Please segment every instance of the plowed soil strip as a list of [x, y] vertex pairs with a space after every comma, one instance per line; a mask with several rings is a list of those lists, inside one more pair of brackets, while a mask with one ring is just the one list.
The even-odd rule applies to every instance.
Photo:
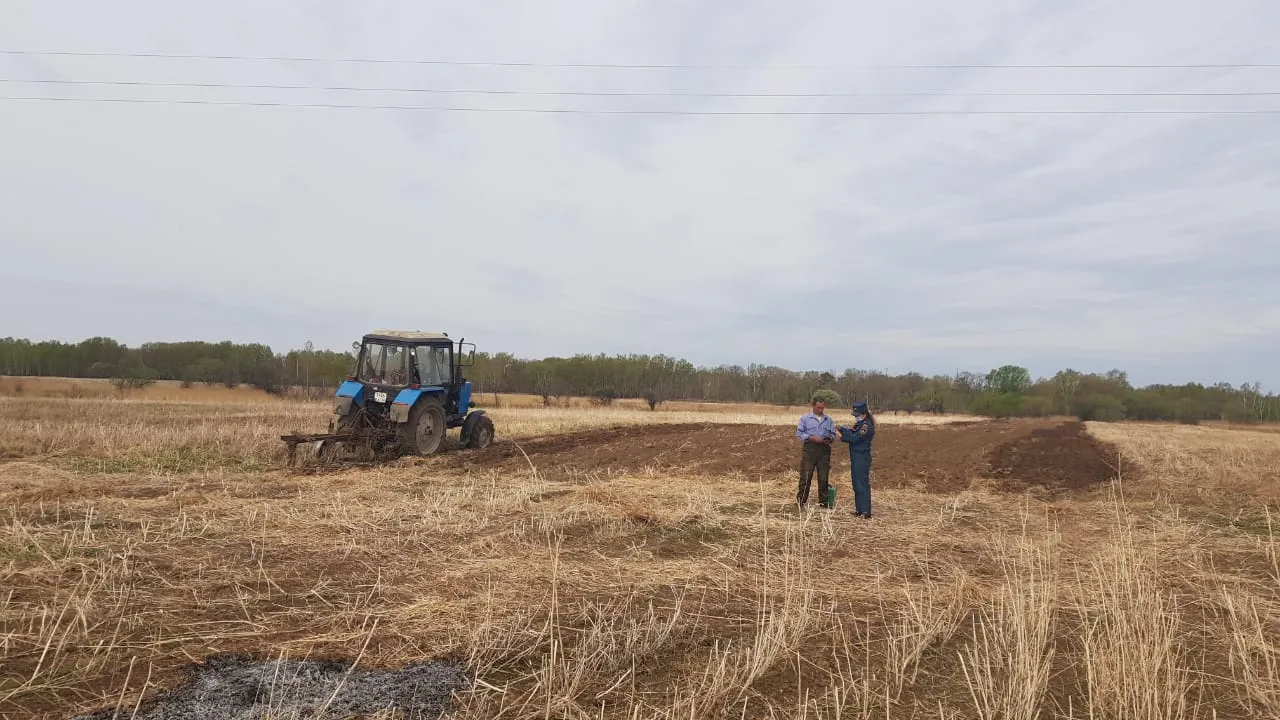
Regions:
[[[1073, 421], [1014, 420], [936, 425], [881, 425], [876, 436], [872, 473], [875, 486], [912, 488], [929, 492], [952, 492], [968, 488], [975, 479], [992, 479], [996, 488], [1014, 493], [1036, 485], [1052, 491], [1084, 490], [1109, 481], [1113, 476], [1114, 451], [1087, 434], [1083, 425]], [[790, 428], [773, 426], [705, 424], [684, 424], [599, 429], [495, 445], [483, 451], [442, 456], [431, 461], [460, 469], [479, 471], [529, 472], [530, 463], [548, 480], [576, 480], [652, 471], [681, 475], [772, 477], [797, 474], [800, 448]], [[850, 468], [846, 447], [838, 442], [833, 449], [832, 480], [845, 483]]]

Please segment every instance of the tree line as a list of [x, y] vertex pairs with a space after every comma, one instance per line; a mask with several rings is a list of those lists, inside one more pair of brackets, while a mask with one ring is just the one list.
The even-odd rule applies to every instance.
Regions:
[[[1133, 386], [1123, 370], [1092, 374], [1066, 369], [1048, 377], [1034, 378], [1026, 368], [1008, 365], [986, 371], [927, 376], [917, 373], [893, 375], [870, 370], [800, 371], [765, 365], [698, 367], [686, 360], [664, 355], [589, 355], [528, 359], [502, 353], [478, 353], [466, 373], [478, 392], [535, 394], [549, 405], [569, 397], [588, 397], [605, 406], [620, 398], [643, 398], [652, 409], [669, 400], [804, 405], [818, 392], [837, 408], [863, 399], [879, 412], [971, 413], [991, 417], [1068, 415], [1087, 420], [1143, 420], [1261, 422], [1280, 421], [1280, 395], [1263, 391], [1259, 384], [1198, 384]], [[320, 394], [330, 391], [353, 369], [354, 353], [317, 350], [308, 342], [301, 348], [278, 354], [266, 345], [198, 342], [148, 343], [132, 348], [109, 338], [95, 337], [76, 343], [0, 338], [0, 375], [113, 379], [120, 387], [164, 380], [235, 387], [244, 383], [274, 394], [298, 388]]]
[[97, 378], [114, 380], [118, 385], [136, 387], [160, 380], [178, 381], [184, 384], [222, 385], [231, 388], [248, 385], [280, 395], [289, 387], [316, 388], [330, 386], [351, 371], [353, 354], [314, 349], [310, 344], [282, 355], [261, 344], [191, 342], [147, 343], [133, 349], [110, 338], [94, 337], [78, 343], [40, 342], [11, 338], [0, 339], [0, 375], [44, 377]]

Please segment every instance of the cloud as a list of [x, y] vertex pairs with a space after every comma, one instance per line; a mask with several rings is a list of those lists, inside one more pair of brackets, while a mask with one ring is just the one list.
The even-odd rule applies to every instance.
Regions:
[[[131, 338], [219, 337], [231, 332], [283, 348], [306, 340], [340, 349], [371, 325], [437, 328], [522, 355], [582, 352], [665, 352], [698, 362], [947, 372], [1023, 361], [1035, 370], [1128, 368], [1134, 381], [1254, 380], [1280, 388], [1271, 353], [1280, 349], [1277, 175], [1280, 131], [1274, 116], [1211, 117], [1022, 115], [788, 117], [570, 115], [6, 102], [0, 117], [0, 231], [10, 300], [41, 294], [39, 276], [57, 280], [60, 296], [4, 323], [0, 333], [65, 337], [109, 333]], [[1267, 28], [1280, 24], [1280, 8], [1261, 0], [1235, 0], [1202, 7], [1137, 0], [1057, 5], [851, 4], [500, 3], [481, 6], [311, 3], [229, 4], [211, 12], [141, 1], [109, 9], [84, 2], [81, 23], [68, 29], [63, 11], [31, 6], [0, 28], [0, 47], [102, 51], [708, 65], [1274, 63]], [[610, 69], [0, 57], [5, 76], [212, 82], [660, 92], [1243, 92], [1269, 88], [1275, 71], [1111, 69]], [[67, 92], [76, 97], [154, 97], [502, 107], [705, 110], [1259, 109], [1277, 106], [1273, 97], [566, 98], [264, 90], [4, 87], [7, 94]]]

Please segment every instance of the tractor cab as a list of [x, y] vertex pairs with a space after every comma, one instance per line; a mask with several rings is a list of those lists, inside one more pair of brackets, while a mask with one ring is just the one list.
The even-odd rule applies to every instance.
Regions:
[[409, 340], [367, 335], [357, 348], [359, 352], [354, 380], [362, 383], [397, 388], [409, 386], [437, 386], [444, 387], [460, 381], [455, 375], [454, 345], [446, 336], [441, 339], [425, 339]]
[[395, 442], [406, 453], [427, 455], [436, 451], [447, 429], [461, 427], [461, 445], [471, 447], [486, 447], [493, 439], [493, 426], [482, 410], [472, 411], [471, 384], [463, 375], [463, 368], [474, 364], [474, 344], [455, 342], [445, 333], [385, 330], [369, 333], [352, 346], [357, 352], [353, 371], [335, 392], [333, 429], [343, 433], [364, 427], [386, 436], [395, 435]]

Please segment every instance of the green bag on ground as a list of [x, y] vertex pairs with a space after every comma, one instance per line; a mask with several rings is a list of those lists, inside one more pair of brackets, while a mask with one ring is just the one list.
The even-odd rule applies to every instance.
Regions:
[[828, 490], [828, 502], [829, 506], [834, 508], [836, 504], [836, 485], [829, 485]]

